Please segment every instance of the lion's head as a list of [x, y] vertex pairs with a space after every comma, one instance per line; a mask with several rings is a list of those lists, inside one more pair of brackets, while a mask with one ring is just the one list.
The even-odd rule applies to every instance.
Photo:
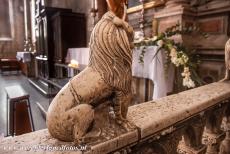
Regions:
[[128, 2], [127, 0], [106, 0], [109, 7], [109, 10], [113, 12], [116, 16], [122, 19], [122, 18], [126, 18], [124, 17], [126, 12], [125, 11], [125, 6], [127, 6]]

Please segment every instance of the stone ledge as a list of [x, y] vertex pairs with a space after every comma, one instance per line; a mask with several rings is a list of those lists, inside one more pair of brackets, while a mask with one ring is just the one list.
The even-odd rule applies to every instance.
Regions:
[[134, 123], [140, 128], [141, 132], [141, 138], [144, 138], [150, 135], [152, 135], [161, 130], [163, 130], [177, 123], [202, 112], [209, 108], [214, 106], [220, 102], [225, 100], [230, 97], [230, 86], [229, 82], [222, 83], [218, 82], [190, 90], [177, 94], [169, 96], [159, 99], [154, 102], [149, 102], [133, 106], [129, 108], [128, 119]]
[[[8, 137], [3, 139], [0, 143], [0, 148], [1, 154], [17, 154], [24, 153], [28, 154], [39, 153], [60, 153], [56, 151], [42, 150], [45, 148], [51, 147], [66, 146], [74, 146], [74, 144], [72, 143], [59, 141], [51, 137], [47, 129], [43, 129], [45, 130], [41, 130], [34, 132], [30, 133], [14, 137]], [[78, 154], [82, 154], [82, 152], [81, 151], [75, 152], [77, 151], [70, 151], [66, 153], [69, 154], [73, 153]], [[59, 152], [62, 153], [62, 151]]]
[[[115, 138], [93, 146], [88, 146], [88, 151], [84, 152], [78, 151], [77, 154], [85, 153], [89, 154], [106, 153], [117, 151], [117, 150], [137, 144], [138, 141], [144, 140], [150, 136], [153, 136], [158, 134], [165, 135], [162, 133], [169, 133], [174, 130], [173, 126], [182, 121], [187, 120], [215, 106], [218, 106], [223, 101], [230, 98], [230, 82], [218, 82], [190, 90], [184, 92], [159, 99], [153, 102], [148, 102], [133, 106], [129, 108], [128, 119], [133, 122], [137, 126], [139, 130], [135, 130], [131, 132], [128, 132]], [[13, 147], [33, 147], [39, 146], [43, 147], [48, 146], [52, 147], [63, 146], [74, 146], [73, 143], [66, 142], [62, 142], [55, 139], [50, 136], [47, 129], [15, 137], [14, 138], [10, 137], [3, 139], [0, 143], [0, 147], [1, 153], [5, 154], [24, 153], [34, 153], [33, 149], [28, 150], [24, 152], [19, 149], [12, 149], [4, 150], [4, 148]], [[35, 149], [35, 152], [44, 153], [63, 153], [63, 151], [43, 151], [41, 148], [40, 151]], [[66, 151], [64, 152], [69, 154], [76, 153], [76, 151]]]

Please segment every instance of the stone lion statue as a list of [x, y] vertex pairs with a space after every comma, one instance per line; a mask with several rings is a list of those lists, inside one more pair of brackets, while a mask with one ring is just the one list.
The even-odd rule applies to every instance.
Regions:
[[[47, 114], [47, 126], [50, 133], [53, 137], [63, 141], [73, 141], [77, 143], [87, 142], [95, 136], [100, 136], [102, 129], [109, 127], [108, 124], [113, 119], [118, 126], [124, 128], [126, 131], [135, 128], [126, 118], [129, 104], [131, 101], [131, 83], [132, 75], [131, 71], [132, 55], [131, 44], [133, 37], [133, 30], [125, 20], [126, 16], [126, 10], [127, 0], [106, 0], [110, 10], [107, 12], [97, 24], [94, 28], [91, 35], [89, 47], [90, 47], [90, 58], [88, 67], [69, 81], [60, 91], [53, 100], [50, 105]], [[94, 127], [97, 131], [93, 130]]]
[[226, 42], [225, 49], [225, 61], [226, 71], [225, 78], [220, 81], [225, 81], [230, 79], [230, 71], [229, 73], [230, 69], [230, 39]]

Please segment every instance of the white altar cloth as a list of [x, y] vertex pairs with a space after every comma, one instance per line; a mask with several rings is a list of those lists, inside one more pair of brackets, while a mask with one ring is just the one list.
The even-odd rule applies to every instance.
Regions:
[[147, 48], [146, 46], [146, 51], [143, 59], [145, 63], [139, 63], [139, 57], [141, 53], [143, 46], [139, 49], [135, 48], [133, 52], [132, 74], [133, 76], [142, 78], [146, 78], [152, 80], [154, 84], [153, 96], [153, 100], [156, 99], [166, 96], [168, 92], [172, 92], [173, 88], [174, 74], [174, 70], [173, 66], [170, 66], [168, 70], [168, 74], [166, 77], [165, 72], [164, 66], [165, 60], [164, 55], [161, 51], [157, 54], [155, 58], [154, 57], [159, 47], [155, 46], [148, 46]]
[[[165, 60], [162, 52], [159, 52], [155, 58], [153, 58], [158, 48], [157, 46], [148, 46], [150, 47], [146, 47], [146, 52], [144, 58], [144, 62], [143, 64], [139, 63], [139, 58], [141, 51], [141, 49], [138, 50], [136, 47], [133, 51], [132, 74], [133, 76], [141, 78], [146, 78], [152, 80], [154, 84], [153, 96], [153, 100], [156, 99], [166, 96], [169, 91], [170, 93], [173, 89], [174, 73], [174, 69], [172, 65], [168, 70], [168, 77], [165, 76], [164, 65]], [[69, 63], [72, 59], [76, 60], [81, 64], [88, 65], [89, 59], [89, 48], [69, 48], [68, 51], [66, 59], [66, 63]]]
[[22, 61], [23, 63], [28, 62], [32, 61], [31, 60], [31, 53], [30, 52], [26, 52], [22, 51], [24, 52], [17, 52], [16, 57], [18, 61]]
[[79, 62], [79, 64], [88, 65], [89, 61], [89, 48], [69, 48], [67, 52], [67, 55], [65, 61], [66, 63], [70, 63], [71, 60], [75, 60]]

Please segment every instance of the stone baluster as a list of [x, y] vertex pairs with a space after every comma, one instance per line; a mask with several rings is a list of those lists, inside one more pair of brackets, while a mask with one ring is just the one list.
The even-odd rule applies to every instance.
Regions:
[[166, 3], [166, 7], [169, 8], [181, 5], [182, 6], [186, 7], [189, 6], [190, 2], [189, 0], [168, 0]]
[[180, 144], [178, 148], [178, 152], [184, 154], [184, 153], [200, 154], [205, 154], [206, 152], [207, 146], [203, 144], [202, 143], [202, 136], [204, 131], [205, 123], [206, 118], [203, 116], [198, 116], [198, 117], [193, 119], [193, 120], [185, 130], [184, 132], [183, 139]]
[[221, 130], [221, 124], [223, 119], [225, 108], [225, 106], [221, 106], [223, 107], [219, 107], [219, 108], [212, 111], [208, 111], [207, 115], [206, 128], [203, 135], [203, 143], [207, 145], [207, 154], [218, 154], [219, 152], [221, 142], [224, 140], [225, 136], [225, 132]]
[[150, 154], [154, 153], [159, 154], [176, 154], [177, 152], [178, 147], [179, 143], [182, 138], [182, 130], [177, 130], [173, 132], [170, 132], [174, 129], [170, 128], [169, 129], [162, 132], [160, 136], [156, 136], [151, 139], [147, 140], [147, 143], [145, 142], [141, 145], [132, 150], [133, 153]]
[[223, 129], [224, 129], [226, 133], [226, 137], [225, 138], [221, 144], [220, 149], [220, 154], [229, 154], [230, 152], [230, 106], [229, 104], [226, 110], [225, 115], [225, 116], [223, 120]]

